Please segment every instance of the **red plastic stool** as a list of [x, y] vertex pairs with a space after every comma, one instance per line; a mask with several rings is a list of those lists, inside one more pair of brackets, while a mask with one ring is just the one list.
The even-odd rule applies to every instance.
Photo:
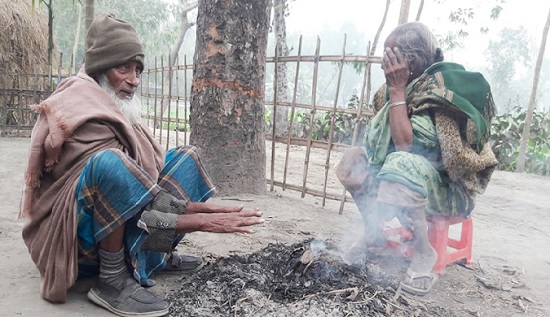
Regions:
[[[472, 217], [467, 219], [460, 217], [428, 216], [428, 236], [431, 244], [439, 255], [432, 271], [439, 274], [444, 272], [447, 265], [463, 259], [465, 259], [467, 264], [473, 264], [472, 257], [473, 225]], [[449, 238], [449, 226], [459, 224], [462, 226], [459, 240]], [[448, 247], [453, 249], [455, 250], [448, 250]]]
[[397, 251], [407, 257], [409, 257], [413, 255], [414, 250], [411, 244], [413, 238], [413, 234], [408, 230], [403, 227], [399, 226], [400, 227], [394, 227], [385, 229], [384, 232], [387, 239], [386, 246]]
[[[464, 259], [466, 260], [466, 264], [474, 264], [471, 257], [472, 253], [473, 222], [471, 218], [467, 219], [460, 217], [428, 216], [428, 238], [438, 255], [437, 260], [432, 271], [439, 274], [444, 273], [446, 266], [451, 263]], [[406, 256], [412, 256], [414, 250], [410, 242], [413, 236], [411, 232], [400, 226], [383, 230], [388, 240], [387, 247], [391, 248], [401, 253]], [[456, 224], [462, 224], [460, 240], [449, 238], [449, 227]], [[455, 250], [448, 250], [450, 248]]]

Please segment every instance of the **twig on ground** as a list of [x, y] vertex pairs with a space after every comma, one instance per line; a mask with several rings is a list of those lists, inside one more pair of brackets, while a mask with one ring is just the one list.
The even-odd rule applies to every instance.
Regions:
[[385, 298], [381, 298], [381, 300], [400, 310], [405, 311], [405, 309], [396, 305], [392, 303], [386, 299]]
[[246, 202], [253, 202], [254, 200], [255, 199], [250, 199], [234, 197], [222, 197], [221, 200], [230, 200]]
[[351, 287], [353, 288], [347, 288], [343, 289], [333, 290], [325, 292], [321, 292], [313, 294], [305, 295], [303, 297], [304, 299], [309, 298], [320, 295], [338, 295], [349, 291], [350, 292], [357, 292], [359, 288], [355, 287]]

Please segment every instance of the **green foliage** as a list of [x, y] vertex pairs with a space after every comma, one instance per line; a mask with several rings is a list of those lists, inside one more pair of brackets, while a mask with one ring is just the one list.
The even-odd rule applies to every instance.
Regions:
[[[509, 112], [495, 117], [491, 129], [491, 136], [492, 148], [499, 162], [498, 169], [508, 171], [512, 171], [516, 168], [522, 132], [524, 127], [526, 112], [521, 106], [517, 105]], [[547, 112], [540, 112], [534, 111], [532, 122], [530, 129], [530, 134], [526, 152], [525, 172], [535, 174], [547, 176], [550, 175], [550, 114]]]
[[[311, 124], [311, 140], [328, 141], [330, 137], [330, 131], [332, 119], [334, 117], [334, 126], [332, 136], [332, 142], [337, 143], [341, 143], [351, 145], [354, 130], [356, 125], [359, 124], [359, 136], [358, 143], [360, 143], [367, 123], [369, 118], [363, 116], [357, 121], [357, 114], [342, 113], [344, 112], [338, 112], [326, 111], [317, 111], [311, 123], [311, 112], [307, 111], [297, 111], [293, 117], [288, 119], [293, 119], [293, 137], [308, 139]], [[347, 109], [357, 109], [359, 105], [359, 97], [355, 93], [348, 102]], [[271, 110], [266, 108], [266, 124], [270, 124], [272, 115]]]
[[[166, 108], [161, 121], [161, 128], [165, 130], [176, 131], [190, 131], [188, 126], [189, 118], [189, 109], [186, 114], [184, 110], [185, 105], [181, 105], [174, 104], [169, 108], [171, 109]], [[156, 118], [155, 113], [155, 108], [154, 104], [148, 104], [141, 107], [145, 116], [149, 118], [148, 120], [152, 121]], [[157, 109], [157, 117], [160, 110], [160, 108]], [[178, 109], [176, 109], [176, 105], [177, 105]]]
[[[179, 15], [180, 5], [167, 3], [161, 0], [136, 0], [131, 2], [125, 1], [95, 1], [95, 16], [105, 13], [113, 13], [118, 17], [131, 23], [136, 29], [144, 46], [147, 63], [151, 63], [155, 56], [167, 55], [176, 39], [179, 29]], [[73, 0], [52, 0], [51, 4], [54, 17], [53, 29], [55, 46], [58, 53], [63, 53], [63, 65], [69, 65], [75, 40], [78, 38], [76, 60], [77, 68], [83, 61], [85, 46], [85, 26], [84, 5], [83, 1]], [[79, 10], [82, 10], [80, 34], [76, 35]], [[40, 5], [39, 9], [46, 13], [48, 8]], [[43, 0], [32, 0], [38, 3], [47, 3]]]
[[[450, 22], [457, 25], [457, 30], [446, 34], [436, 34], [440, 43], [445, 51], [452, 51], [452, 50], [463, 46], [464, 39], [468, 37], [471, 31], [470, 22], [474, 21], [478, 17], [486, 21], [488, 15], [491, 20], [497, 20], [504, 8], [503, 5], [507, 2], [504, 0], [494, 0], [492, 6], [489, 12], [482, 6], [483, 2], [479, 2], [473, 7], [464, 8], [460, 7], [451, 10], [449, 17]], [[439, 0], [435, 0], [436, 4], [445, 6], [445, 10], [448, 10], [451, 1]], [[487, 25], [480, 26], [478, 31], [483, 34], [487, 34], [489, 30], [489, 26]], [[453, 0], [453, 5], [456, 3], [460, 4], [460, 2], [455, 2]]]

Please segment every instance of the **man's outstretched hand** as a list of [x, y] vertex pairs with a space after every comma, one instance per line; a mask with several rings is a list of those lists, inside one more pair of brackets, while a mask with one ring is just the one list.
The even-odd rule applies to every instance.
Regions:
[[209, 213], [231, 213], [238, 212], [242, 211], [244, 207], [242, 205], [237, 207], [224, 206], [203, 202], [190, 202], [185, 210], [185, 214]]
[[190, 203], [187, 208], [185, 214], [178, 216], [178, 221], [176, 229], [178, 233], [185, 233], [197, 231], [220, 233], [232, 233], [236, 232], [245, 233], [253, 233], [249, 226], [257, 225], [263, 223], [262, 213], [257, 207], [250, 211], [245, 211], [242, 206], [236, 207], [221, 206], [207, 203]]

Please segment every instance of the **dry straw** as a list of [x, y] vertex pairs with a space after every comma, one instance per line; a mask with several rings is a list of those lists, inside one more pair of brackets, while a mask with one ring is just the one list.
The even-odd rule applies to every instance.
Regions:
[[47, 18], [40, 11], [38, 7], [33, 8], [30, 0], [0, 0], [0, 73], [32, 74], [36, 72], [46, 73], [48, 68], [48, 25]]

